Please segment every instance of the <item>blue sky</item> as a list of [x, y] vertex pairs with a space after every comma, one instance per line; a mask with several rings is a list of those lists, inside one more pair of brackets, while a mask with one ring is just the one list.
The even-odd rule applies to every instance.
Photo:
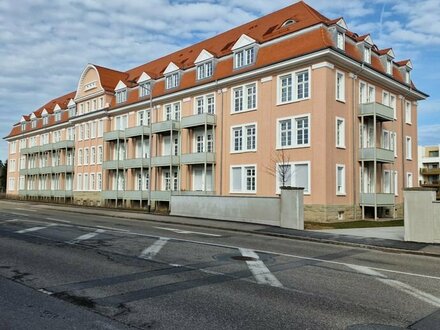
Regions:
[[[30, 113], [51, 99], [76, 89], [80, 74], [88, 62], [121, 70], [129, 69], [258, 17], [289, 5], [295, 1], [270, 0], [254, 0], [250, 1], [234, 0], [179, 0], [132, 0], [124, 2], [113, 0], [102, 1], [96, 0], [1, 0], [0, 8], [0, 136], [6, 136], [13, 124], [19, 121], [21, 115]], [[419, 144], [440, 144], [440, 19], [440, 7], [439, 0], [331, 0], [308, 0], [308, 4], [330, 18], [344, 16], [350, 30], [360, 35], [369, 33], [379, 48], [393, 47], [397, 60], [411, 58], [414, 67], [412, 78], [419, 89], [429, 94], [431, 98], [419, 104]], [[7, 145], [5, 141], [0, 141], [0, 159], [5, 160], [7, 156]]]

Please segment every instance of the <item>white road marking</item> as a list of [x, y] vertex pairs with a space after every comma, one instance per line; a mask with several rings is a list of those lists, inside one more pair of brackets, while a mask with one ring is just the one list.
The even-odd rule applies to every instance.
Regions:
[[15, 212], [8, 212], [11, 214], [21, 216], [29, 217], [31, 215]]
[[417, 289], [409, 285], [399, 281], [387, 278], [386, 276], [368, 267], [351, 265], [349, 267], [363, 274], [375, 277], [377, 280], [398, 290], [406, 293], [416, 298], [437, 307], [440, 307], [440, 299], [430, 294]]
[[82, 235], [70, 241], [68, 241], [65, 243], [71, 244], [75, 244], [80, 242], [86, 240], [90, 239], [96, 236], [101, 233], [103, 233], [106, 231], [102, 229], [97, 229], [96, 231]]
[[53, 293], [53, 292], [43, 289], [39, 289], [38, 291], [45, 294], [50, 295], [54, 294]]
[[56, 224], [50, 224], [47, 226], [42, 226], [29, 228], [17, 231], [15, 233], [23, 234], [24, 233], [39, 231], [39, 230], [46, 229], [50, 227], [56, 226]]
[[166, 238], [159, 238], [159, 239], [152, 244], [152, 245], [147, 248], [143, 250], [139, 256], [139, 258], [146, 259], [148, 260], [153, 258], [153, 257], [159, 253], [159, 252], [165, 245], [168, 241], [170, 239]]
[[44, 219], [58, 222], [67, 223], [71, 223], [71, 221], [58, 219], [54, 218], [52, 218], [48, 217]]
[[115, 231], [123, 232], [127, 232], [130, 230], [121, 229], [112, 227], [102, 226], [95, 226], [98, 228], [110, 230]]
[[174, 228], [164, 227], [153, 227], [155, 228], [170, 231], [177, 233], [184, 234], [196, 234], [208, 236], [217, 237], [221, 237], [221, 235], [214, 234], [201, 232], [191, 231], [178, 229]]
[[260, 260], [258, 255], [252, 250], [240, 248], [239, 249], [242, 255], [246, 257], [251, 257], [257, 260], [251, 261], [246, 261], [247, 265], [254, 276], [258, 284], [263, 284], [270, 285], [276, 287], [284, 287], [279, 281], [269, 270], [264, 263]]

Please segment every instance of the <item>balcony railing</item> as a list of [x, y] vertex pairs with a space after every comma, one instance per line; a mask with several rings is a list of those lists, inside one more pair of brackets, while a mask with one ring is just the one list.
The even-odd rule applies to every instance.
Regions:
[[165, 156], [153, 157], [152, 160], [152, 166], [168, 166], [172, 165], [175, 166], [179, 165], [179, 156], [171, 156], [167, 155]]
[[359, 160], [362, 161], [373, 161], [375, 160], [379, 162], [392, 163], [395, 161], [394, 152], [395, 151], [381, 148], [376, 148], [372, 147], [370, 148], [361, 148], [359, 151]]
[[134, 159], [128, 159], [124, 161], [124, 167], [128, 169], [145, 167], [149, 167], [149, 162], [151, 161], [147, 158], [138, 158]]
[[440, 175], [440, 168], [422, 168], [420, 171], [421, 174], [424, 175]]
[[376, 115], [378, 121], [393, 121], [394, 119], [394, 112], [393, 108], [387, 106], [380, 103], [375, 102], [373, 103], [368, 103], [360, 104], [359, 107], [359, 116], [372, 116]]
[[181, 163], [184, 164], [201, 164], [205, 163], [205, 161], [208, 163], [214, 163], [215, 161], [215, 153], [209, 153], [201, 152], [203, 153], [198, 153], [182, 154], [181, 157]]
[[104, 133], [104, 141], [107, 141], [122, 140], [125, 138], [125, 134], [124, 130], [115, 130], [113, 131], [112, 131]]
[[57, 166], [53, 166], [52, 169], [52, 173], [73, 173], [74, 171], [74, 166], [72, 165], [61, 165]]
[[74, 148], [74, 141], [72, 140], [63, 140], [65, 141], [60, 141], [52, 144], [52, 148], [53, 150], [64, 149], [69, 149]]
[[184, 128], [195, 127], [205, 125], [205, 123], [210, 126], [215, 125], [216, 123], [216, 117], [214, 114], [202, 113], [204, 114], [199, 114], [191, 116], [183, 117], [182, 116], [181, 123], [181, 127]]
[[393, 193], [361, 193], [360, 196], [360, 204], [366, 206], [387, 206], [394, 205], [394, 199], [395, 197]]
[[112, 170], [119, 169], [123, 169], [124, 167], [124, 161], [126, 160], [111, 160], [107, 161], [104, 161], [102, 165], [103, 169]]
[[152, 125], [152, 132], [155, 133], [159, 133], [174, 130], [179, 130], [180, 128], [180, 122], [178, 121], [173, 120], [169, 120], [167, 121], [160, 122], [154, 123]]
[[156, 201], [170, 201], [171, 197], [171, 191], [151, 191], [151, 200]]
[[22, 148], [20, 152], [23, 154], [29, 154], [38, 153], [40, 152], [40, 148], [42, 147], [38, 146], [33, 146], [35, 147], [23, 148]]
[[151, 127], [149, 126], [138, 126], [136, 127], [131, 127], [126, 129], [125, 132], [125, 137], [129, 138], [132, 137], [140, 136], [145, 135], [149, 135], [151, 132]]

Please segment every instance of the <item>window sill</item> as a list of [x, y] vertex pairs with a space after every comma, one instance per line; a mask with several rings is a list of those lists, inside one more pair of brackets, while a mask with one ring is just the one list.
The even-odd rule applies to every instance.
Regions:
[[232, 115], [244, 113], [253, 111], [257, 111], [257, 108], [251, 108], [253, 109], [249, 109], [238, 111], [232, 111], [231, 114]]
[[336, 196], [341, 197], [346, 197], [346, 192], [342, 193], [336, 193]]
[[346, 146], [336, 146], [337, 149], [345, 150], [346, 148]]
[[240, 195], [255, 195], [258, 193], [255, 191], [245, 191], [239, 192], [235, 191], [231, 191], [228, 193], [235, 195], [233, 194]]
[[312, 146], [309, 144], [305, 145], [291, 146], [283, 146], [285, 147], [278, 146], [277, 145], [276, 150], [280, 150], [297, 149], [305, 148], [309, 148]]
[[344, 99], [336, 99], [337, 102], [345, 104], [346, 102], [346, 100]]
[[255, 153], [258, 151], [256, 150], [242, 150], [238, 151], [230, 151], [230, 154], [240, 154], [251, 153]]
[[307, 98], [296, 99], [294, 100], [283, 102], [279, 102], [279, 100], [276, 104], [276, 106], [281, 106], [289, 104], [296, 103], [309, 100], [311, 99], [311, 97], [307, 97]]

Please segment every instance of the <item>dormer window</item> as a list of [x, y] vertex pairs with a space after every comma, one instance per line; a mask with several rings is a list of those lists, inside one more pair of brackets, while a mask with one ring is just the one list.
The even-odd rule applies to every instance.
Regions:
[[35, 119], [34, 118], [31, 122], [31, 126], [32, 128], [36, 128], [37, 124], [37, 120]]
[[282, 27], [286, 27], [291, 25], [295, 23], [295, 20], [291, 19], [289, 19], [285, 21], [282, 25]]
[[68, 112], [69, 118], [75, 117], [76, 115], [76, 106], [72, 106], [68, 108]]
[[55, 114], [55, 121], [57, 122], [61, 121], [61, 111], [56, 111]]
[[256, 59], [256, 41], [248, 36], [243, 34], [234, 45], [231, 50], [234, 52], [234, 68], [237, 69], [254, 64]]
[[345, 50], [345, 33], [338, 31], [337, 34], [337, 48], [343, 50]]
[[371, 48], [366, 46], [364, 48], [364, 62], [370, 64], [371, 64]]
[[26, 129], [26, 122], [22, 122], [21, 125], [21, 131], [25, 131]]
[[255, 50], [254, 46], [252, 46], [235, 52], [234, 59], [234, 64], [235, 69], [236, 69], [250, 65], [254, 63], [255, 59]]
[[198, 65], [197, 66], [197, 80], [202, 80], [211, 77], [213, 74], [213, 61], [211, 60], [209, 61], [207, 61]]
[[145, 97], [150, 95], [151, 91], [151, 82], [143, 82], [139, 84], [140, 93], [140, 97]]
[[393, 71], [392, 73], [393, 66], [392, 68], [392, 59], [388, 58], [386, 62], [386, 73], [390, 75], [392, 75]]
[[178, 87], [180, 84], [180, 72], [175, 72], [166, 76], [166, 89], [170, 89]]
[[409, 83], [410, 85], [411, 79], [410, 71], [408, 69], [405, 73], [405, 81], [408, 85]]
[[123, 89], [115, 91], [116, 99], [116, 103], [119, 104], [127, 101], [127, 89]]
[[48, 125], [48, 117], [46, 114], [43, 118], [43, 124], [44, 126]]

